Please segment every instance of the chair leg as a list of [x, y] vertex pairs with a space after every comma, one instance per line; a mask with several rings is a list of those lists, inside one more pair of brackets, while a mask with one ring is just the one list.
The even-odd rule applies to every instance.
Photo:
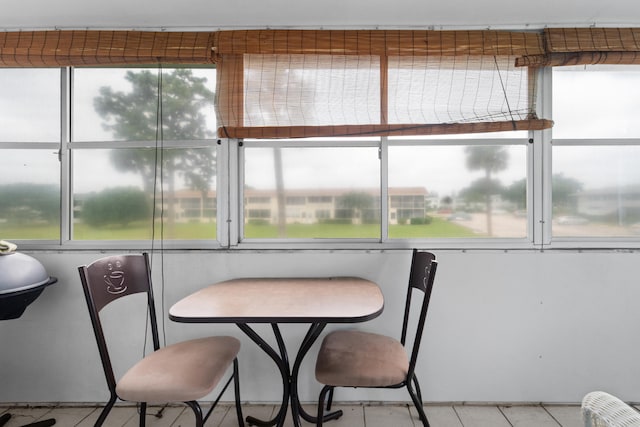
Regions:
[[101, 412], [99, 417], [95, 424], [94, 423], [94, 427], [98, 427], [102, 426], [104, 422], [110, 411], [114, 405], [117, 398], [116, 394], [112, 394], [110, 399]]
[[234, 392], [236, 411], [238, 422], [238, 427], [244, 427], [244, 423], [242, 410], [240, 396], [239, 371], [239, 366], [237, 358], [235, 358], [233, 364], [234, 388]]
[[188, 401], [184, 403], [186, 404], [191, 408], [194, 413], [196, 421], [196, 427], [203, 427], [204, 425], [202, 410], [198, 402], [194, 401]]
[[334, 390], [334, 387], [331, 387], [329, 391], [329, 393], [327, 403], [327, 408], [326, 406], [327, 411], [330, 411], [332, 406]]
[[[424, 427], [431, 427], [428, 421], [422, 405], [422, 400], [418, 398], [415, 391], [414, 391], [410, 380], [406, 384], [407, 389], [410, 395], [416, 409], [419, 415], [419, 417]], [[418, 380], [414, 377], [416, 385]]]
[[147, 406], [146, 402], [140, 402], [139, 412], [139, 426], [141, 427], [145, 427], [146, 421], [146, 410]]
[[416, 393], [419, 400], [419, 401], [423, 402], [423, 400], [419, 383], [417, 377], [414, 372], [413, 379], [413, 380], [415, 387]]
[[324, 406], [327, 393], [332, 394], [334, 386], [325, 385], [322, 389], [319, 396], [316, 424], [317, 427], [321, 427], [323, 425], [324, 413]]

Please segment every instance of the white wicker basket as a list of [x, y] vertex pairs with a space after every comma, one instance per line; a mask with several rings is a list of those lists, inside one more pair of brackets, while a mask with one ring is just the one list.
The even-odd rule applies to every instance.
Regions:
[[640, 427], [640, 413], [616, 397], [601, 391], [595, 391], [587, 394], [582, 401], [582, 417], [585, 427]]

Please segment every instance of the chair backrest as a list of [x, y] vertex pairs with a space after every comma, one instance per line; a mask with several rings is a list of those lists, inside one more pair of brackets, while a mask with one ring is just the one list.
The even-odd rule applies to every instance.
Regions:
[[415, 328], [415, 335], [411, 352], [408, 376], [409, 380], [413, 376], [420, 346], [431, 295], [433, 287], [437, 266], [436, 256], [430, 252], [413, 249], [410, 274], [405, 306], [401, 338], [401, 343], [405, 346], [408, 330], [411, 310], [412, 298], [415, 291], [422, 292], [421, 306], [418, 318], [418, 322]]
[[594, 391], [589, 393], [583, 398], [581, 408], [582, 416], [585, 427], [636, 427], [640, 426], [640, 413], [636, 410], [618, 398], [605, 392], [599, 391]]
[[78, 267], [79, 272], [103, 367], [106, 379], [111, 392], [115, 394], [116, 381], [100, 317], [100, 311], [111, 302], [130, 295], [141, 293], [146, 293], [154, 350], [159, 349], [159, 339], [152, 285], [150, 275], [149, 258], [147, 253], [126, 255], [110, 256], [99, 259], [88, 265]]

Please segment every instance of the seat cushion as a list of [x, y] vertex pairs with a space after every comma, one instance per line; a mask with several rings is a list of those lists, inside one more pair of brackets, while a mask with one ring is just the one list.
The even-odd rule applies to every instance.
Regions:
[[324, 385], [363, 387], [380, 387], [393, 385], [401, 383], [407, 378], [409, 364], [406, 351], [399, 341], [383, 335], [353, 330], [342, 330], [329, 333], [323, 340], [317, 359], [315, 374], [318, 381]]
[[200, 399], [210, 393], [224, 375], [238, 353], [240, 348], [240, 343], [236, 338], [225, 336], [218, 336], [191, 340], [178, 343], [162, 348], [146, 357], [128, 370], [117, 383], [116, 392], [122, 400], [138, 402], [158, 403], [173, 402], [182, 402]]

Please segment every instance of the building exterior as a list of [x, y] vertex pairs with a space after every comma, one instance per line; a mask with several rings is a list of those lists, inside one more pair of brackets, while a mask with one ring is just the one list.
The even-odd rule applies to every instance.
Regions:
[[[380, 195], [378, 189], [296, 189], [285, 190], [282, 199], [285, 209], [286, 223], [312, 224], [326, 221], [360, 223], [371, 221], [379, 221], [380, 210]], [[424, 187], [389, 188], [389, 215], [392, 224], [402, 223], [414, 218], [424, 218], [433, 200], [429, 200], [429, 194]], [[175, 218], [177, 222], [187, 222], [192, 221], [209, 222], [214, 220], [216, 215], [216, 194], [212, 190], [206, 194], [197, 191], [183, 190], [175, 193]], [[278, 212], [279, 198], [275, 189], [244, 189], [244, 215], [246, 223], [262, 221], [272, 224], [278, 223]], [[165, 209], [171, 204], [170, 196], [165, 195]]]

